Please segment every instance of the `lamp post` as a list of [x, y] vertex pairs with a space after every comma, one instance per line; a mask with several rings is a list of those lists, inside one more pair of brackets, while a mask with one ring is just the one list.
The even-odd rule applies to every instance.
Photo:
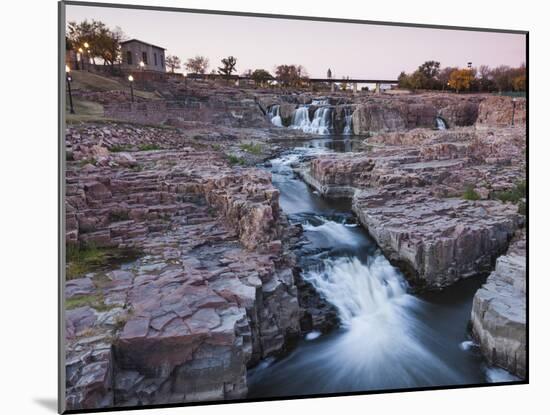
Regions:
[[142, 83], [144, 80], [143, 72], [144, 70], [145, 64], [143, 60], [140, 60], [139, 64], [138, 64], [140, 71], [140, 78], [139, 78]]
[[133, 83], [134, 79], [132, 75], [130, 75], [129, 74], [128, 79], [130, 83], [131, 96], [131, 100], [132, 104], [134, 102], [134, 98]]
[[511, 125], [514, 126], [515, 110], [516, 102], [516, 98], [514, 98], [516, 97], [512, 98], [512, 104], [513, 108], [512, 115], [512, 120]]
[[83, 63], [84, 57], [84, 51], [82, 47], [81, 46], [78, 50], [79, 55], [80, 59], [79, 59], [81, 63], [80, 68], [79, 68], [78, 63], [78, 59], [77, 61], [77, 65], [76, 69], [80, 69], [84, 69], [84, 61]]
[[86, 54], [86, 56], [90, 57], [89, 56], [89, 50], [90, 46], [88, 42], [84, 42], [84, 46], [83, 44]]
[[66, 77], [67, 85], [69, 96], [70, 109], [70, 113], [73, 114], [75, 113], [73, 105], [72, 94], [71, 87], [71, 83], [72, 79], [70, 73], [70, 68], [67, 64], [65, 68], [66, 70]]
[[469, 92], [471, 92], [472, 74], [472, 62], [468, 62], [467, 65], [469, 71], [468, 78], [468, 88]]

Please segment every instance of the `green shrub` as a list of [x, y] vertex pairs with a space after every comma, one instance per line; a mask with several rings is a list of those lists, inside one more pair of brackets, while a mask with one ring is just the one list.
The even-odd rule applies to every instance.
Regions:
[[463, 194], [463, 198], [466, 200], [471, 200], [473, 201], [478, 200], [480, 199], [480, 195], [476, 192], [473, 185], [467, 185]]
[[229, 154], [227, 155], [228, 161], [232, 166], [237, 165], [245, 165], [246, 163], [246, 161], [242, 158], [239, 157], [232, 154]]
[[517, 203], [522, 199], [526, 197], [526, 184], [525, 180], [519, 182], [511, 189], [504, 191], [494, 192], [494, 198], [501, 200], [503, 202], [508, 202]]

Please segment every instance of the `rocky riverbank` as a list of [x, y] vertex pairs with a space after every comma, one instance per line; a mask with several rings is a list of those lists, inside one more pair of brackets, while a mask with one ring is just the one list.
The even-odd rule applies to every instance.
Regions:
[[[223, 153], [206, 149], [173, 130], [114, 125], [87, 125], [68, 129], [67, 139], [71, 159], [67, 164], [66, 212], [68, 249], [77, 252], [69, 259], [66, 289], [67, 406], [72, 409], [238, 398], [246, 397], [246, 368], [263, 358], [283, 351], [290, 340], [300, 334], [301, 314], [293, 275], [294, 257], [289, 250], [290, 242], [297, 230], [289, 226], [278, 205], [278, 191], [272, 186], [269, 174], [258, 169], [232, 168]], [[107, 248], [107, 252], [128, 248], [141, 252], [137, 260], [117, 266], [112, 264], [86, 269], [84, 259]], [[146, 139], [155, 137], [155, 149]]]
[[415, 285], [431, 289], [445, 287], [459, 279], [491, 270], [497, 256], [504, 253], [513, 234], [523, 223], [521, 195], [515, 201], [520, 204], [505, 203], [507, 196], [522, 188], [525, 168], [525, 130], [521, 128], [497, 128], [478, 130], [472, 127], [439, 131], [419, 129], [375, 135], [366, 140], [362, 152], [319, 156], [304, 164], [298, 171], [305, 181], [327, 197], [349, 197], [353, 199], [353, 210], [389, 258], [401, 266]]
[[495, 268], [482, 288], [478, 290], [474, 298], [471, 320], [473, 334], [481, 349], [484, 356], [490, 364], [501, 367], [521, 378], [526, 376], [527, 371], [526, 300], [526, 281], [527, 275], [526, 268], [527, 264], [526, 253], [526, 237], [525, 232], [518, 232], [506, 253], [497, 259]]
[[[87, 97], [105, 105], [106, 114], [118, 122], [87, 122], [68, 126], [66, 133], [66, 203], [67, 281], [65, 286], [67, 406], [70, 410], [242, 398], [247, 395], [247, 370], [266, 357], [284, 354], [298, 337], [309, 331], [328, 332], [339, 322], [335, 311], [298, 272], [295, 250], [301, 243], [299, 226], [290, 225], [279, 205], [279, 193], [269, 173], [253, 166], [282, 151], [279, 141], [303, 139], [303, 132], [273, 126], [264, 113], [275, 104], [286, 126], [299, 104], [307, 103], [311, 114], [325, 104], [334, 107], [334, 125], [342, 129], [352, 116], [354, 133], [368, 135], [359, 152], [321, 155], [296, 163], [295, 171], [324, 196], [352, 198], [352, 210], [388, 258], [400, 267], [417, 288], [440, 289], [466, 277], [491, 271], [498, 256], [497, 269], [476, 298], [472, 315], [475, 335], [490, 362], [522, 375], [521, 326], [508, 339], [508, 322], [517, 320], [491, 305], [508, 304], [505, 294], [522, 281], [506, 270], [508, 242], [525, 223], [525, 101], [513, 103], [508, 98], [442, 94], [322, 98], [308, 95], [287, 97], [225, 89], [219, 93], [179, 86], [158, 92], [159, 100], [140, 99], [133, 107], [118, 94]], [[450, 130], [435, 131], [436, 117], [441, 117]], [[153, 120], [148, 116], [154, 108], [160, 109]], [[523, 294], [517, 288], [514, 302]]]

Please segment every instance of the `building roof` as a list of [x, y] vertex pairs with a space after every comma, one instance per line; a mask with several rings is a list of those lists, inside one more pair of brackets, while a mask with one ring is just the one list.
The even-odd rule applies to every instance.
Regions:
[[166, 50], [166, 48], [162, 47], [146, 42], [134, 38], [132, 39], [121, 42], [120, 43], [121, 45], [132, 42], [135, 42], [150, 46], [154, 47], [159, 49]]

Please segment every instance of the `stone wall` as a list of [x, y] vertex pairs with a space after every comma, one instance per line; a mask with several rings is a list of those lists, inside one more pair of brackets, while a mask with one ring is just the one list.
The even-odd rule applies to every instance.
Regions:
[[153, 125], [166, 124], [177, 126], [183, 122], [197, 122], [219, 124], [236, 127], [260, 127], [269, 125], [259, 107], [253, 102], [213, 102], [152, 100], [133, 103], [129, 102], [104, 104], [104, 117], [141, 124]]

